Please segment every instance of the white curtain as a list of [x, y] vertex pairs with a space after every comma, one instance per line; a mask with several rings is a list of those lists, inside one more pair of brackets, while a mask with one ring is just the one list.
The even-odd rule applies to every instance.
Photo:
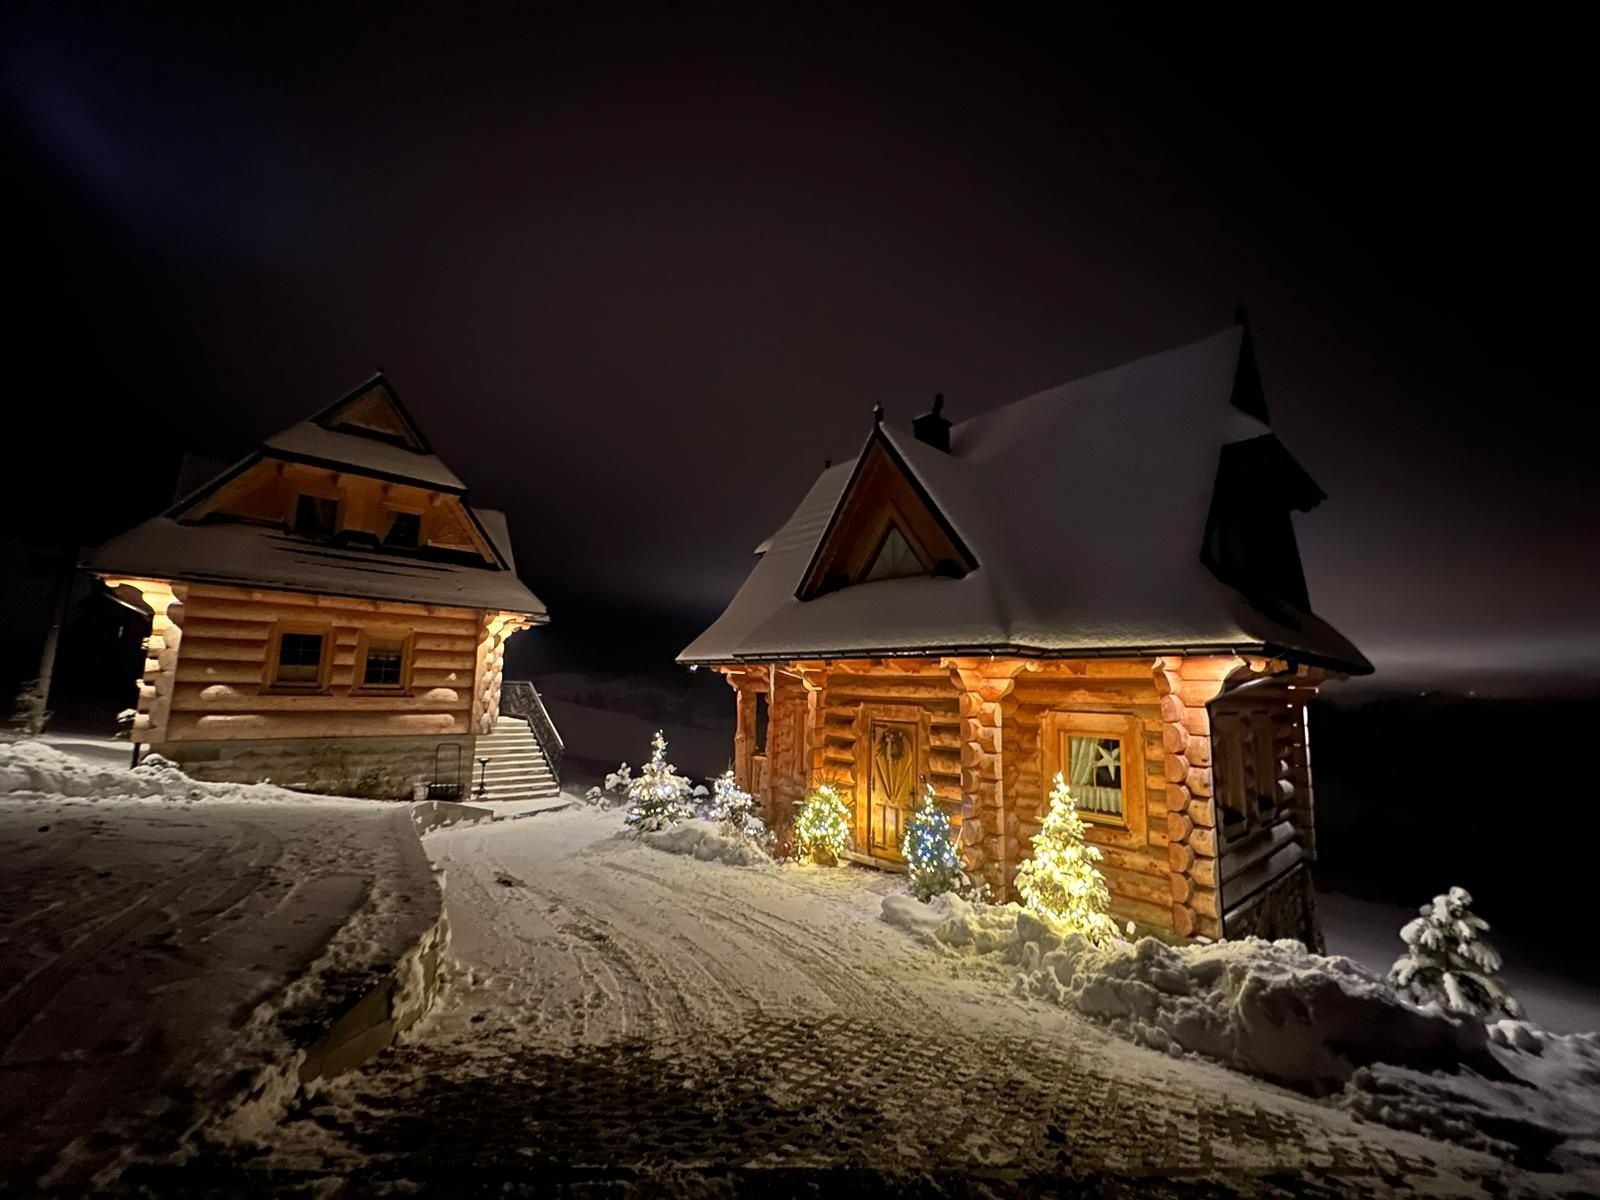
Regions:
[[1123, 795], [1121, 786], [1104, 786], [1095, 784], [1097, 767], [1116, 768], [1113, 777], [1120, 781], [1120, 741], [1089, 736], [1070, 736], [1066, 739], [1068, 744], [1068, 782], [1078, 809], [1109, 815], [1121, 816], [1123, 812]]

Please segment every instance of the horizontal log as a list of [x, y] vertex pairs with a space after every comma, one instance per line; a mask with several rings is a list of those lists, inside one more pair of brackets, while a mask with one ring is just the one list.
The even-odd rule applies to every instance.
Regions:
[[1173, 928], [1170, 902], [1159, 905], [1113, 895], [1110, 908], [1111, 914], [1120, 928], [1126, 921], [1131, 919], [1140, 925], [1166, 930]]
[[1245, 662], [1237, 656], [1227, 655], [1225, 656], [1208, 656], [1184, 658], [1179, 665], [1178, 672], [1185, 680], [1206, 681], [1223, 681]]
[[1064, 680], [1052, 681], [1019, 681], [1016, 692], [1019, 703], [1026, 706], [1039, 706], [1080, 705], [1091, 707], [1097, 704], [1154, 704], [1158, 700], [1153, 681], [1084, 681], [1080, 683]]
[[185, 619], [184, 630], [188, 636], [210, 639], [225, 639], [234, 641], [264, 643], [268, 640], [272, 627], [269, 621], [244, 621], [204, 618], [199, 616]]
[[471, 672], [475, 669], [476, 662], [474, 655], [448, 651], [415, 651], [412, 657], [413, 666], [420, 667], [461, 670]]
[[860, 698], [871, 702], [884, 703], [931, 700], [955, 702], [959, 694], [949, 682], [927, 681], [912, 677], [878, 678], [863, 676], [854, 676], [830, 682], [827, 690], [830, 701], [840, 697]]
[[285, 713], [362, 712], [451, 712], [470, 707], [470, 691], [464, 688], [432, 687], [408, 695], [354, 694], [341, 687], [322, 693], [263, 692], [255, 688], [218, 684], [209, 685], [181, 683], [174, 688], [172, 703], [173, 711], [226, 713], [235, 712]]
[[1111, 846], [1101, 845], [1102, 864], [1107, 867], [1128, 873], [1164, 879], [1171, 873], [1164, 855], [1147, 847], [1141, 848]]
[[1024, 672], [1017, 677], [1019, 684], [1057, 678], [1111, 679], [1147, 682], [1151, 680], [1154, 668], [1154, 659], [1121, 659], [1097, 658], [1092, 659], [1046, 660], [1040, 663], [1036, 671]]
[[254, 660], [237, 659], [211, 660], [197, 660], [185, 652], [181, 657], [173, 675], [178, 683], [196, 683], [211, 684], [218, 683], [259, 685], [264, 681], [265, 661], [259, 654]]
[[469, 732], [468, 713], [414, 713], [298, 714], [294, 715], [261, 713], [217, 714], [174, 713], [169, 723], [167, 736], [173, 740], [222, 740], [380, 736], [422, 736]]
[[385, 600], [372, 600], [310, 593], [288, 592], [192, 584], [187, 586], [185, 597], [190, 603], [203, 599], [209, 601], [273, 604], [303, 609], [343, 609], [362, 612], [379, 612], [425, 618], [440, 617], [476, 623], [479, 619], [477, 610], [452, 606], [427, 605]]
[[1158, 877], [1119, 870], [1102, 864], [1102, 873], [1105, 877], [1108, 889], [1114, 897], [1142, 902], [1155, 906], [1171, 903], [1171, 887], [1168, 876], [1164, 874]]

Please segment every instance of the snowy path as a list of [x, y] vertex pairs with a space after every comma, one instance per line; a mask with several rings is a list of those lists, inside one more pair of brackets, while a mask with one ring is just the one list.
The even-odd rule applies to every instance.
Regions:
[[582, 809], [431, 833], [426, 846], [447, 875], [446, 900], [460, 966], [449, 998], [394, 1051], [324, 1088], [274, 1132], [272, 1149], [253, 1164], [281, 1180], [351, 1173], [368, 1183], [503, 1184], [515, 1190], [630, 1181], [694, 1192], [714, 1183], [753, 1188], [953, 1186], [1009, 1193], [1072, 1178], [1138, 1194], [1480, 1195], [1483, 1178], [1508, 1179], [1493, 1159], [1383, 1128], [1218, 1068], [1129, 1046], [1060, 1009], [1017, 999], [967, 961], [943, 958], [876, 919], [881, 895], [901, 881], [861, 870], [749, 870], [673, 856], [615, 837], [619, 816]]
[[[271, 1027], [284, 1019], [314, 1022], [321, 1005], [344, 1002], [367, 986], [367, 971], [387, 967], [418, 921], [428, 922], [429, 868], [418, 854], [407, 808], [322, 799], [179, 801], [121, 796], [12, 792], [0, 799], [0, 1190], [31, 1191], [43, 1182], [73, 1192], [130, 1155], [169, 1153], [189, 1128], [238, 1085], [234, 1071], [251, 1071], [280, 1058], [284, 1044]], [[284, 1011], [292, 983], [310, 973], [297, 1006]]]

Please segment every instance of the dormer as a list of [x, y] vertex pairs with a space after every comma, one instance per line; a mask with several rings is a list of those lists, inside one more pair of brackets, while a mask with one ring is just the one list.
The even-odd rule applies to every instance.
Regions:
[[879, 425], [864, 449], [844, 489], [796, 593], [800, 600], [809, 600], [844, 587], [890, 579], [930, 576], [960, 578], [976, 568], [976, 560]]
[[269, 438], [260, 450], [175, 506], [167, 515], [183, 523], [236, 522], [277, 526], [292, 537], [380, 553], [443, 559], [504, 568], [506, 564], [466, 500], [462, 483], [436, 455], [386, 379], [379, 374], [316, 415]]

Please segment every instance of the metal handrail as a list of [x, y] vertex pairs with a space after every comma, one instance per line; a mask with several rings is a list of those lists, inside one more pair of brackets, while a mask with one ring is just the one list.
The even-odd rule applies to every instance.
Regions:
[[559, 786], [562, 760], [564, 755], [564, 743], [533, 683], [525, 680], [503, 680], [501, 689], [499, 713], [525, 720], [540, 746], [555, 780]]

